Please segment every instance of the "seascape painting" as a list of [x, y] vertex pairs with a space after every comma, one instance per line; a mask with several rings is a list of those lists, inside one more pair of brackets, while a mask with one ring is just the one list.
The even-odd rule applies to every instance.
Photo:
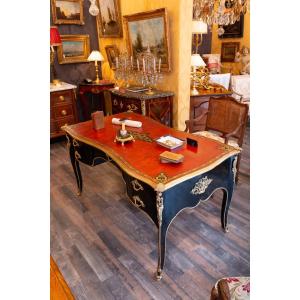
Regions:
[[136, 57], [145, 52], [149, 49], [152, 54], [154, 54], [157, 59], [161, 59], [161, 66], [162, 71], [170, 71], [169, 39], [168, 38], [168, 27], [167, 12], [165, 8], [161, 8], [156, 10], [124, 16], [124, 21], [127, 37], [128, 44], [127, 44], [129, 55]]
[[99, 36], [104, 37], [122, 37], [122, 26], [121, 22], [119, 4], [118, 0], [100, 0], [98, 1], [102, 4], [98, 6], [100, 10], [98, 17], [97, 15], [97, 25], [99, 32]]
[[87, 59], [90, 53], [90, 42], [89, 35], [61, 35], [61, 39], [62, 43], [58, 48], [58, 60], [60, 64], [85, 62], [89, 61]]
[[82, 41], [64, 41], [62, 44], [63, 50], [63, 54], [64, 58], [80, 56], [83, 56], [84, 54], [84, 45]]
[[83, 7], [82, 0], [52, 0], [52, 14], [53, 22], [56, 24], [83, 24]]

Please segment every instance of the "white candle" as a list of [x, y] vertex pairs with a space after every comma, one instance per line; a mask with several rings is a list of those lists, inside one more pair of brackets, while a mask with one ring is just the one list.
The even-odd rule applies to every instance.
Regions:
[[116, 68], [118, 68], [118, 57], [116, 57]]
[[138, 71], [140, 71], [139, 66], [139, 60], [137, 58], [137, 65]]
[[159, 60], [159, 64], [158, 69], [160, 74], [161, 64], [161, 57]]
[[154, 56], [153, 61], [153, 68], [155, 74], [156, 71], [156, 61]]
[[145, 73], [145, 61], [143, 57], [143, 70]]

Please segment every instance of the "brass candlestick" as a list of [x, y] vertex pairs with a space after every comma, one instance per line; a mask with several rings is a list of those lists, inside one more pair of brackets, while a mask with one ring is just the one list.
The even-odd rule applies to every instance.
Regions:
[[99, 83], [100, 82], [99, 75], [98, 61], [95, 61], [95, 67], [96, 79], [92, 82], [96, 83]]

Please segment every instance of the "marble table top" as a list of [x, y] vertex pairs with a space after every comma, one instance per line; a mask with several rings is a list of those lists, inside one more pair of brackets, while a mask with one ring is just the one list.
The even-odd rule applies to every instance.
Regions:
[[65, 82], [61, 82], [60, 85], [55, 85], [51, 83], [50, 84], [50, 92], [54, 92], [59, 91], [71, 89], [75, 89], [78, 87], [75, 85], [73, 85]]

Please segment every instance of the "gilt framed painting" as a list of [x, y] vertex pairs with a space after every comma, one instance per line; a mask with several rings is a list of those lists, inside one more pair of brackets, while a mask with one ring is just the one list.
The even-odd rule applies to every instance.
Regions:
[[167, 12], [166, 8], [162, 8], [156, 10], [123, 16], [124, 27], [126, 32], [126, 41], [129, 55], [135, 58], [140, 54], [144, 52], [148, 49], [159, 59], [161, 59], [161, 70], [165, 72], [171, 71], [169, 44], [168, 21]]
[[240, 43], [238, 42], [223, 42], [221, 48], [221, 62], [234, 62], [235, 60], [235, 56], [237, 51], [239, 51]]
[[53, 23], [56, 24], [73, 24], [82, 25], [84, 24], [83, 7], [83, 0], [51, 0], [52, 8], [52, 15]]
[[[97, 28], [99, 38], [118, 37], [122, 37], [123, 35], [122, 24], [120, 10], [120, 5], [119, 0], [98, 0], [99, 13], [96, 18]], [[100, 47], [100, 42], [99, 45]]]
[[114, 45], [106, 45], [105, 48], [109, 64], [110, 68], [114, 70], [116, 69], [116, 59], [119, 55], [119, 51], [117, 47]]
[[84, 62], [88, 62], [88, 57], [90, 53], [90, 40], [89, 35], [61, 35], [61, 41], [62, 43], [59, 47], [58, 45], [57, 54], [59, 64], [80, 63]]

